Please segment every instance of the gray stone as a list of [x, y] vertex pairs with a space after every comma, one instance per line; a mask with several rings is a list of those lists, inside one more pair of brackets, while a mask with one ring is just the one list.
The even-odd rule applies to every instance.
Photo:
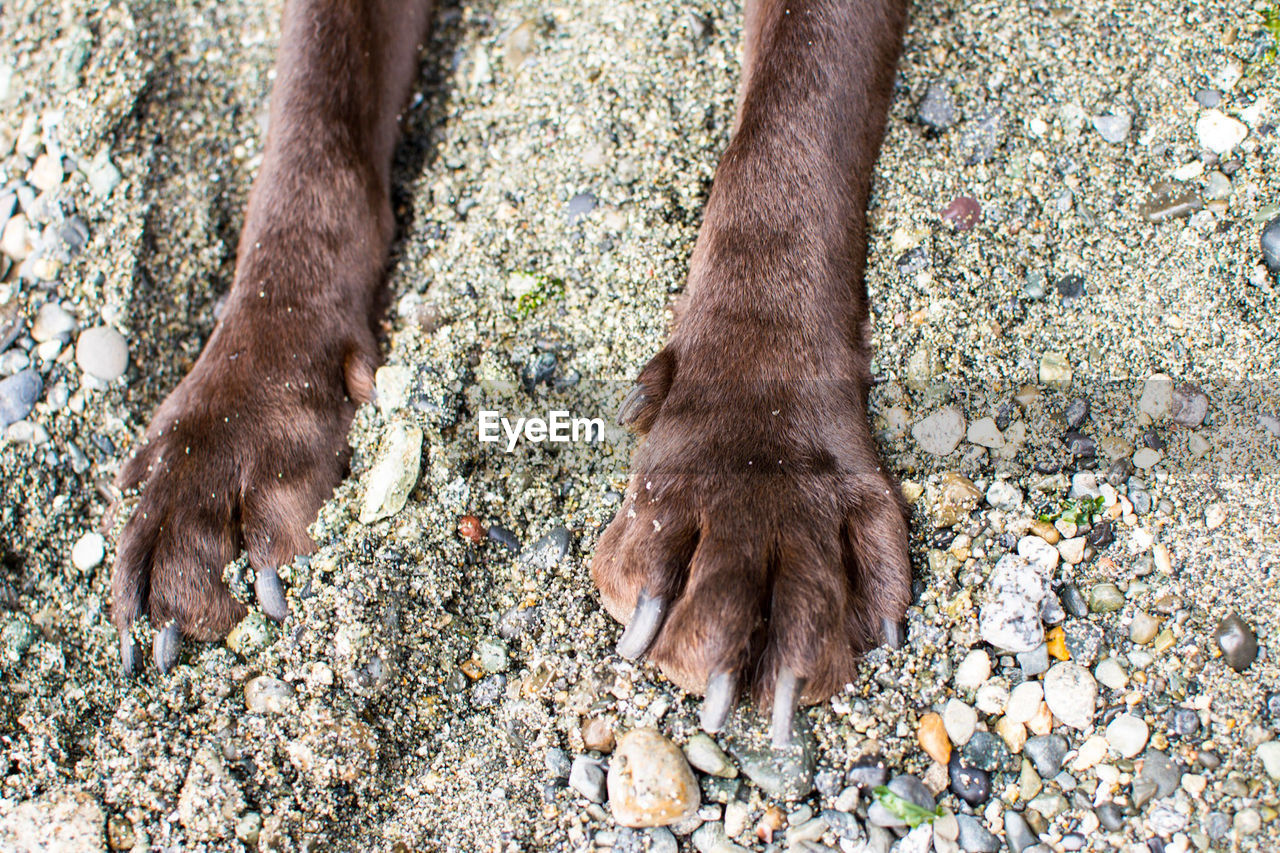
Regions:
[[949, 89], [945, 84], [936, 81], [929, 86], [917, 109], [917, 118], [923, 124], [935, 130], [945, 130], [954, 124], [957, 118], [957, 110]]
[[959, 826], [958, 844], [967, 853], [997, 853], [1000, 849], [1000, 839], [985, 828], [981, 821], [974, 817], [966, 814], [957, 814], [956, 818]]
[[1087, 669], [1073, 662], [1061, 662], [1049, 669], [1044, 678], [1045, 700], [1054, 716], [1072, 728], [1084, 729], [1091, 725], [1096, 711], [1097, 683]]
[[768, 795], [777, 799], [790, 801], [801, 799], [812, 791], [816, 760], [816, 746], [810, 725], [804, 715], [797, 716], [791, 745], [775, 751], [770, 741], [768, 733], [749, 709], [740, 709], [732, 715], [723, 739], [726, 749], [736, 762], [742, 772]]
[[920, 447], [928, 453], [939, 456], [947, 456], [954, 452], [965, 435], [966, 425], [964, 415], [957, 405], [949, 405], [938, 409], [912, 427], [912, 436]]
[[365, 476], [364, 496], [359, 517], [361, 524], [367, 524], [394, 515], [403, 508], [420, 474], [423, 431], [417, 425], [398, 423], [390, 427], [382, 440], [376, 460]]
[[1092, 118], [1093, 127], [1106, 142], [1113, 144], [1121, 144], [1128, 138], [1132, 125], [1132, 118], [1126, 112], [1118, 115], [1108, 115], [1096, 116]]
[[281, 714], [290, 708], [294, 695], [294, 689], [287, 681], [267, 676], [258, 676], [245, 683], [244, 696], [247, 709], [252, 713], [267, 714]]
[[1012, 853], [1018, 853], [1038, 843], [1037, 837], [1031, 830], [1023, 816], [1017, 812], [1008, 809], [1004, 815], [1006, 840]]
[[1237, 671], [1243, 671], [1249, 667], [1256, 658], [1258, 650], [1257, 638], [1252, 628], [1236, 613], [1232, 613], [1221, 621], [1215, 630], [1214, 638], [1227, 664]]
[[12, 424], [23, 419], [31, 412], [43, 389], [43, 383], [38, 373], [32, 369], [26, 369], [0, 380], [0, 430], [6, 429]]
[[568, 779], [570, 787], [591, 801], [597, 803], [603, 803], [606, 798], [606, 777], [603, 761], [584, 755], [579, 755], [573, 759]]
[[1268, 222], [1260, 234], [1260, 245], [1265, 263], [1274, 275], [1280, 275], [1280, 215]]
[[1042, 736], [1036, 736], [1028, 739], [1024, 746], [1023, 753], [1033, 764], [1037, 773], [1043, 778], [1052, 778], [1060, 771], [1069, 749], [1068, 741], [1061, 735], [1051, 734]]
[[1181, 384], [1174, 389], [1171, 400], [1170, 412], [1172, 420], [1180, 426], [1192, 428], [1197, 427], [1203, 422], [1207, 414], [1209, 403], [1208, 395], [1197, 386], [1189, 384]]
[[704, 733], [698, 732], [691, 737], [684, 747], [686, 758], [695, 769], [713, 776], [725, 778], [733, 778], [738, 776], [738, 770], [712, 738]]

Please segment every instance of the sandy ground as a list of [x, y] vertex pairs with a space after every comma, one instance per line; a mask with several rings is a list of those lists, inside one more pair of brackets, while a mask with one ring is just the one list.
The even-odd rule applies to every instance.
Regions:
[[[607, 810], [565, 786], [556, 756], [584, 754], [583, 723], [597, 718], [618, 730], [653, 724], [680, 744], [696, 731], [696, 703], [647, 666], [622, 662], [585, 568], [626, 478], [628, 441], [506, 453], [476, 440], [476, 413], [487, 405], [527, 414], [555, 407], [609, 419], [629, 379], [661, 343], [731, 116], [742, 17], [738, 2], [483, 2], [440, 10], [395, 168], [402, 233], [394, 249], [383, 400], [355, 420], [353, 471], [316, 523], [317, 554], [283, 570], [293, 614], [279, 629], [252, 615], [227, 645], [189, 645], [174, 673], [122, 680], [106, 602], [111, 558], [77, 568], [71, 548], [87, 532], [112, 529], [110, 483], [152, 410], [198, 355], [231, 279], [242, 205], [259, 160], [280, 5], [232, 2], [17, 3], [0, 10], [0, 183], [17, 187], [50, 136], [69, 160], [56, 194], [89, 225], [89, 243], [43, 282], [8, 274], [0, 299], [30, 326], [41, 304], [55, 299], [85, 328], [107, 322], [127, 337], [131, 367], [112, 384], [85, 378], [68, 345], [45, 360], [19, 339], [44, 379], [40, 403], [0, 447], [0, 843], [35, 832], [57, 848], [51, 825], [117, 849], [620, 849], [665, 838], [619, 833]], [[1276, 67], [1253, 65], [1262, 32], [1248, 6], [1218, 2], [1083, 2], [1070, 6], [1024, 3], [915, 4], [884, 154], [877, 169], [869, 282], [875, 313], [877, 422], [890, 463], [917, 499], [912, 543], [918, 582], [906, 649], [874, 654], [846, 693], [809, 712], [820, 774], [839, 774], [867, 753], [928, 780], [932, 762], [915, 741], [919, 716], [964, 693], [952, 673], [978, 639], [978, 602], [985, 575], [1037, 515], [1066, 498], [1072, 468], [1060, 439], [1063, 405], [1088, 395], [1101, 467], [1132, 455], [1152, 421], [1138, 409], [1144, 379], [1157, 370], [1205, 389], [1209, 416], [1196, 430], [1156, 423], [1166, 447], [1144, 479], [1153, 507], [1116, 518], [1116, 543], [1058, 571], [1058, 584], [1118, 583], [1125, 606], [1087, 616], [1133, 677], [1101, 697], [1097, 725], [1121, 708], [1137, 714], [1203, 784], [1157, 800], [1182, 823], [1152, 823], [1152, 808], [1128, 809], [1120, 830], [1099, 829], [1090, 809], [1100, 777], [1090, 768], [1076, 774], [1088, 793], [1042, 823], [1051, 849], [1078, 831], [1099, 851], [1163, 836], [1165, 844], [1268, 851], [1280, 845], [1277, 782], [1264, 771], [1257, 745], [1276, 739], [1277, 646], [1277, 430], [1277, 287], [1261, 267], [1256, 235], [1280, 198]], [[992, 451], [969, 441], [943, 456], [921, 450], [909, 426], [953, 401], [971, 424], [996, 413], [1054, 352], [1072, 366], [1073, 383], [1017, 410], [1027, 443]], [[385, 438], [408, 423], [425, 433], [422, 469], [407, 506], [386, 520], [359, 522], [367, 483]], [[1152, 224], [1141, 212], [1163, 181], [1198, 194], [1218, 169], [1230, 171], [1228, 195], [1195, 215]], [[1198, 89], [1222, 91], [1221, 111], [1242, 121], [1248, 136], [1224, 157], [1200, 157]], [[1027, 496], [1016, 510], [967, 505], [946, 519], [946, 473], [986, 486], [1001, 478]], [[1262, 651], [1243, 674], [1224, 666], [1211, 633], [1231, 610], [1255, 628]], [[1172, 640], [1143, 663], [1128, 635], [1136, 611], [1158, 613]], [[999, 835], [1004, 806], [1023, 811], [1015, 763], [977, 816]], [[954, 124], [928, 130], [916, 114], [929, 85], [941, 82], [955, 101]], [[471, 544], [454, 532], [464, 513], [508, 530], [524, 548]], [[942, 224], [939, 211], [958, 195], [977, 199], [983, 219], [966, 233]], [[770, 800], [746, 782], [727, 796], [747, 804], [750, 842]], [[123, 178], [103, 194], [84, 175], [103, 151]], [[1123, 113], [1133, 118], [1123, 142], [1104, 141], [1090, 118]], [[783, 807], [792, 817], [831, 806], [842, 784]], [[1201, 724], [1194, 736], [1167, 733], [1169, 709], [1192, 708]], [[1142, 761], [1109, 760], [1121, 805]], [[704, 779], [704, 821], [722, 820], [717, 790]], [[535, 280], [548, 298], [532, 309], [517, 296]], [[251, 598], [244, 565], [227, 569], [237, 593]], [[263, 704], [246, 711], [246, 683], [253, 684]], [[1091, 734], [1060, 729], [1075, 750]], [[1210, 831], [1212, 814], [1227, 816], [1225, 836]], [[997, 679], [1019, 666], [997, 654]]]

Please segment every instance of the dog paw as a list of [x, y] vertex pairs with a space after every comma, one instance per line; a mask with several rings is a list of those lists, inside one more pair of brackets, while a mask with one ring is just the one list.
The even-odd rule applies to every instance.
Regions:
[[224, 637], [247, 612], [222, 581], [223, 568], [244, 548], [256, 575], [255, 592], [263, 612], [279, 622], [289, 611], [276, 568], [313, 549], [307, 528], [344, 473], [348, 455], [346, 435], [357, 401], [369, 397], [377, 349], [368, 329], [316, 328], [303, 317], [296, 322], [274, 322], [266, 309], [256, 316], [229, 313], [219, 325], [193, 369], [155, 412], [143, 444], [121, 471], [116, 482], [122, 489], [141, 488], [137, 504], [119, 539], [112, 578], [112, 618], [119, 632], [123, 667], [130, 674], [142, 667], [131, 624], [146, 612], [155, 631], [153, 655], [157, 668], [166, 672], [178, 659], [182, 637], [212, 641]]
[[772, 703], [774, 743], [787, 744], [797, 703], [822, 701], [853, 680], [859, 655], [881, 643], [901, 644], [904, 612], [910, 597], [907, 514], [898, 486], [884, 466], [871, 437], [866, 410], [866, 383], [852, 367], [838, 379], [744, 379], [787, 372], [747, 369], [726, 380], [721, 358], [678, 352], [673, 343], [647, 366], [619, 416], [647, 433], [635, 455], [631, 479], [620, 510], [601, 537], [591, 571], [608, 612], [626, 626], [617, 648], [628, 659], [647, 654], [674, 683], [705, 696], [700, 719], [705, 729], [719, 730], [743, 690], [752, 692], [762, 708]]

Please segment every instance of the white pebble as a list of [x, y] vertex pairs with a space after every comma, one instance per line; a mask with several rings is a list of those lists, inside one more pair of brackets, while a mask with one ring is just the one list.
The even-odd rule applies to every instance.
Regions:
[[1220, 156], [1227, 154], [1248, 136], [1248, 128], [1241, 122], [1226, 115], [1219, 110], [1208, 110], [1200, 116], [1196, 123], [1196, 132], [1199, 144]]
[[107, 382], [113, 381], [123, 375], [128, 365], [128, 346], [123, 336], [115, 328], [108, 326], [98, 326], [83, 331], [78, 338], [76, 349], [76, 361], [84, 372], [97, 379]]
[[1030, 681], [1020, 684], [1011, 691], [1005, 713], [1008, 718], [1019, 723], [1025, 723], [1031, 720], [1039, 709], [1040, 704], [1043, 697], [1043, 689], [1039, 682]]
[[1146, 745], [1149, 735], [1149, 728], [1144, 720], [1132, 714], [1119, 714], [1106, 727], [1105, 736], [1110, 746], [1123, 757], [1130, 758], [1136, 757]]
[[964, 702], [953, 697], [947, 702], [942, 714], [943, 724], [948, 737], [954, 745], [961, 746], [967, 743], [975, 731], [978, 718], [975, 710]]
[[969, 652], [959, 665], [954, 674], [954, 684], [961, 689], [975, 689], [987, 681], [991, 673], [991, 663], [989, 655], [983, 650], [974, 650]]
[[72, 548], [71, 559], [73, 566], [82, 571], [88, 571], [100, 565], [105, 555], [105, 541], [103, 536], [96, 532], [90, 532], [81, 536]]

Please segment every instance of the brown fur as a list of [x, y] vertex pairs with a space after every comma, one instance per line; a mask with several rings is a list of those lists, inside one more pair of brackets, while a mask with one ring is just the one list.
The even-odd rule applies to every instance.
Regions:
[[[769, 695], [779, 666], [788, 666], [806, 680], [806, 699], [822, 700], [852, 678], [858, 654], [881, 641], [883, 620], [900, 621], [909, 598], [906, 516], [897, 486], [879, 458], [868, 424], [868, 305], [863, 280], [866, 202], [887, 110], [905, 11], [903, 0], [759, 0], [748, 4], [743, 78], [735, 134], [718, 170], [693, 258], [680, 320], [667, 346], [645, 367], [629, 417], [647, 437], [638, 450], [624, 506], [599, 543], [591, 570], [610, 614], [627, 622], [642, 589], [672, 603], [650, 655], [676, 683], [697, 691], [719, 670], [737, 670], [762, 700]], [[376, 353], [370, 320], [391, 230], [388, 177], [396, 108], [402, 103], [424, 10], [408, 0], [290, 0], [266, 159], [252, 194], [229, 308], [194, 368], [157, 412], [144, 447], [120, 475], [123, 486], [146, 483], [139, 506], [121, 539], [113, 584], [115, 621], [122, 632], [147, 607], [154, 622], [176, 618], [183, 633], [202, 640], [223, 636], [245, 612], [219, 580], [222, 567], [243, 543], [255, 568], [272, 568], [311, 547], [305, 528], [344, 470], [346, 432], [356, 401], [370, 398]]]

